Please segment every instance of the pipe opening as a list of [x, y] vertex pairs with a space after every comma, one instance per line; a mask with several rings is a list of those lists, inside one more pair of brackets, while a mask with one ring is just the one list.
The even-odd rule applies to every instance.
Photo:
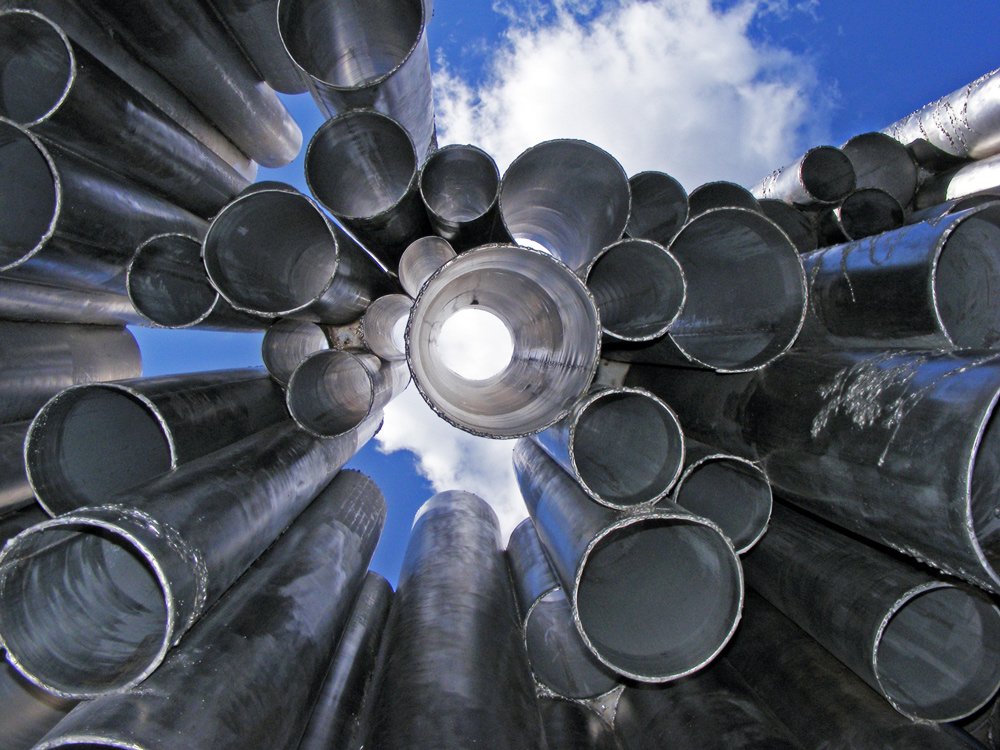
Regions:
[[265, 333], [262, 342], [262, 359], [270, 375], [281, 384], [286, 384], [299, 363], [309, 355], [315, 352], [329, 349], [330, 343], [322, 327], [315, 323], [290, 319], [283, 319], [272, 324]]
[[627, 223], [626, 232], [631, 238], [651, 240], [667, 246], [688, 219], [688, 197], [684, 188], [676, 179], [662, 172], [649, 171], [636, 174], [629, 179], [631, 198], [631, 212]]
[[715, 208], [742, 208], [757, 212], [761, 211], [758, 201], [748, 189], [734, 183], [723, 181], [717, 181], [704, 184], [694, 189], [688, 197], [689, 207], [689, 218], [693, 218]]
[[361, 357], [338, 349], [314, 353], [300, 363], [289, 381], [287, 395], [288, 411], [302, 428], [322, 437], [333, 437], [344, 433], [359, 425], [369, 415], [375, 396], [375, 385], [372, 372]]
[[608, 532], [585, 557], [578, 579], [577, 608], [582, 629], [601, 660], [623, 675], [646, 681], [663, 681], [683, 676], [709, 663], [727, 642], [738, 622], [742, 600], [742, 576], [739, 562], [725, 538], [714, 529], [690, 518], [638, 517]]
[[470, 380], [485, 380], [502, 372], [509, 365], [513, 352], [513, 342], [510, 332], [501, 319], [489, 311], [470, 307], [457, 311], [445, 320], [435, 344], [435, 356], [439, 357], [442, 363], [458, 376]]
[[496, 201], [499, 191], [500, 179], [496, 164], [489, 155], [477, 148], [467, 146], [463, 147], [447, 147], [436, 152], [429, 157], [420, 175], [420, 193], [428, 209], [440, 219], [449, 222], [468, 222], [479, 218], [487, 213]]
[[904, 220], [904, 210], [897, 200], [887, 192], [873, 187], [853, 191], [843, 202], [839, 208], [839, 217], [844, 234], [851, 240], [877, 235], [900, 227]]
[[186, 327], [200, 322], [211, 313], [219, 297], [209, 282], [201, 256], [201, 243], [192, 238], [181, 235], [162, 235], [150, 239], [139, 247], [128, 268], [127, 283], [129, 297], [138, 312], [155, 324], [167, 327]]
[[15, 126], [0, 122], [0, 268], [14, 265], [29, 256], [52, 232], [58, 219], [58, 186], [51, 162], [31, 137]]
[[887, 694], [905, 713], [932, 721], [949, 721], [965, 717], [983, 705], [1000, 687], [1000, 653], [997, 648], [1000, 637], [1000, 614], [986, 599], [951, 586], [942, 587], [922, 592], [900, 604], [886, 625], [877, 644], [874, 658], [876, 675]]
[[10, 12], [0, 15], [0, 116], [24, 125], [30, 125], [47, 117], [59, 106], [71, 87], [75, 76], [73, 56], [68, 41], [51, 22], [35, 14], [26, 12]]
[[392, 361], [405, 359], [405, 331], [412, 305], [412, 299], [406, 295], [392, 294], [380, 297], [371, 303], [365, 312], [362, 321], [362, 327], [364, 340], [370, 350], [382, 359]]
[[818, 240], [815, 226], [807, 214], [791, 205], [782, 201], [773, 199], [760, 199], [758, 203], [763, 215], [779, 226], [794, 244], [800, 254], [804, 254], [816, 250], [818, 246]]
[[851, 161], [856, 177], [856, 189], [879, 188], [889, 193], [902, 205], [909, 204], [917, 188], [917, 171], [915, 162], [904, 145], [888, 135], [878, 132], [869, 132], [852, 137], [841, 149]]
[[800, 165], [800, 178], [805, 189], [814, 199], [827, 203], [837, 202], [847, 197], [855, 187], [856, 177], [850, 159], [839, 149], [829, 146], [821, 146], [812, 149], [805, 154]]
[[89, 385], [65, 390], [47, 403], [36, 417], [28, 433], [25, 446], [26, 469], [33, 488], [41, 503], [51, 515], [58, 515], [87, 505], [100, 505], [119, 492], [144, 483], [172, 468], [173, 458], [165, 427], [154, 410], [145, 402], [128, 391], [105, 385]]
[[458, 255], [448, 241], [436, 236], [428, 236], [416, 240], [407, 247], [400, 258], [398, 268], [398, 276], [401, 285], [410, 297], [416, 298], [422, 286], [433, 273], [445, 263]]

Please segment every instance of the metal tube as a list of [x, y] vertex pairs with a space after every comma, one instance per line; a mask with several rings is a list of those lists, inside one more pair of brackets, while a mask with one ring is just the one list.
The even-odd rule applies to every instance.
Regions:
[[686, 284], [683, 270], [675, 257], [660, 244], [647, 240], [627, 238], [610, 245], [595, 256], [582, 275], [594, 297], [600, 316], [603, 336], [610, 340], [630, 342], [647, 341], [663, 336], [681, 313], [685, 302]]
[[620, 750], [620, 746], [610, 725], [595, 711], [586, 705], [579, 702], [552, 697], [539, 697], [538, 705], [548, 750]]
[[681, 426], [671, 408], [647, 390], [633, 388], [594, 386], [589, 393], [574, 404], [568, 415], [551, 427], [530, 437], [577, 482], [590, 498], [612, 509], [627, 510], [655, 503], [668, 493], [680, 476], [685, 458], [684, 439]]
[[447, 750], [472, 747], [501, 750], [537, 750], [544, 747], [536, 699], [500, 537], [499, 523], [493, 510], [477, 496], [459, 490], [436, 494], [417, 511], [402, 567], [388, 633], [388, 649], [383, 683], [374, 708], [369, 746], [387, 750]]
[[373, 111], [350, 111], [329, 120], [316, 131], [308, 145], [305, 158], [305, 175], [310, 191], [321, 204], [356, 234], [359, 240], [390, 270], [395, 269], [403, 252], [412, 241], [431, 233], [428, 219], [417, 190], [418, 158], [411, 137], [400, 124], [388, 117]]
[[[414, 304], [407, 328], [407, 358], [414, 382], [426, 402], [442, 418], [467, 432], [494, 438], [513, 438], [541, 431], [561, 419], [588, 388], [596, 368], [600, 340], [598, 315], [593, 298], [581, 280], [559, 261], [540, 251], [509, 245], [488, 245], [466, 252], [444, 265], [424, 284]], [[436, 347], [441, 328], [454, 313], [473, 306], [497, 316], [510, 332], [514, 353], [506, 368], [487, 380], [468, 380], [445, 366]]]
[[141, 373], [141, 355], [134, 337], [125, 328], [106, 326], [87, 326], [3, 321], [0, 325], [0, 424], [32, 418], [47, 400], [62, 390], [76, 384], [139, 377]]
[[36, 524], [49, 519], [39, 505], [32, 505], [10, 513], [5, 512], [0, 516], [0, 549], [10, 539]]
[[238, 310], [263, 317], [292, 317], [338, 325], [350, 322], [359, 317], [374, 299], [392, 288], [389, 277], [359, 246], [329, 220], [315, 201], [287, 185], [271, 183], [246, 192], [227, 205], [212, 221], [203, 243], [203, 257], [209, 280], [222, 297]]
[[362, 318], [362, 338], [372, 352], [382, 359], [388, 361], [405, 360], [405, 329], [413, 304], [412, 299], [406, 295], [394, 294], [379, 297], [368, 308]]
[[385, 499], [372, 481], [359, 472], [345, 471], [337, 476], [287, 531], [274, 543], [191, 632], [142, 688], [81, 704], [38, 745], [38, 749], [108, 747], [132, 750], [160, 750], [167, 747], [214, 748], [221, 750], [259, 750], [294, 747], [308, 721], [309, 710], [320, 691], [327, 668], [380, 535], [386, 512]]
[[821, 146], [811, 149], [790, 165], [777, 170], [749, 190], [757, 199], [776, 199], [801, 206], [827, 205], [839, 202], [855, 189], [856, 177], [852, 163], [844, 152], [832, 146]]
[[925, 572], [915, 564], [849, 537], [778, 504], [774, 508], [769, 531], [752, 552], [743, 558], [746, 582], [888, 700], [896, 710], [915, 720], [951, 721], [966, 717], [982, 707], [1000, 686], [1000, 612], [985, 595], [970, 587], [961, 587]]
[[562, 139], [544, 142], [528, 149], [516, 158], [504, 174], [500, 189], [499, 208], [504, 228], [516, 243], [548, 252], [578, 273], [582, 273], [601, 250], [621, 238], [628, 221], [630, 210], [630, 191], [627, 176], [618, 161], [605, 151], [586, 141]]
[[[973, 737], [989, 750], [996, 750], [1000, 743], [1000, 702], [995, 696], [984, 708], [972, 716], [957, 724], [963, 731]], [[960, 730], [954, 730], [957, 734]]]
[[817, 249], [818, 242], [815, 224], [810, 215], [790, 204], [783, 201], [772, 199], [759, 199], [758, 204], [763, 215], [778, 225], [794, 244], [800, 255]]
[[886, 191], [876, 188], [861, 188], [854, 191], [837, 206], [819, 212], [816, 222], [819, 247], [824, 247], [882, 234], [901, 227], [904, 222], [904, 209], [896, 199]]
[[743, 581], [739, 557], [717, 526], [665, 500], [651, 510], [635, 513], [617, 512], [593, 502], [564, 471], [530, 440], [519, 440], [514, 449], [514, 468], [527, 508], [559, 580], [570, 599], [574, 622], [586, 645], [600, 661], [624, 677], [645, 682], [667, 682], [695, 672], [712, 661], [732, 635], [740, 618]]
[[315, 100], [330, 118], [351, 110], [366, 109], [380, 112], [394, 119], [409, 133], [414, 144], [418, 162], [422, 163], [436, 143], [429, 51], [425, 30], [428, 19], [422, 0], [370, 0], [362, 5], [344, 3], [333, 0], [279, 0], [278, 5], [279, 30], [288, 54], [307, 75]]
[[421, 288], [437, 269], [458, 255], [448, 241], [442, 238], [434, 236], [428, 236], [416, 240], [408, 246], [399, 259], [398, 272], [400, 284], [409, 296], [415, 299], [419, 294]]
[[1000, 201], [1000, 189], [991, 191], [989, 190], [971, 195], [967, 197], [932, 206], [928, 208], [913, 212], [906, 217], [905, 224], [911, 224], [923, 222], [933, 222], [945, 216], [988, 203]]
[[689, 221], [711, 209], [722, 208], [742, 208], [761, 213], [760, 207], [756, 197], [749, 190], [735, 183], [723, 181], [715, 181], [706, 183], [694, 189], [688, 196], [689, 211], [688, 216]]
[[120, 326], [131, 324], [145, 326], [149, 323], [134, 308], [126, 296], [109, 292], [76, 290], [43, 284], [37, 284], [0, 277], [0, 319], [5, 320], [34, 322]]
[[448, 241], [460, 251], [490, 242], [498, 217], [498, 204], [500, 185], [500, 175], [496, 163], [488, 153], [472, 145], [450, 145], [433, 152], [422, 167], [418, 181], [419, 191], [434, 232]]
[[375, 666], [389, 614], [393, 591], [389, 583], [377, 573], [369, 571], [365, 578], [339, 642], [298, 750], [330, 750], [334, 748], [348, 749], [361, 730], [359, 724], [365, 699], [372, 684]]
[[29, 750], [76, 705], [76, 701], [61, 698], [45, 692], [25, 679], [5, 661], [0, 661], [0, 705], [4, 706], [0, 717], [0, 734], [5, 750]]
[[30, 11], [0, 11], [0, 115], [63, 147], [108, 167], [112, 171], [162, 194], [176, 204], [204, 217], [214, 215], [226, 202], [251, 183], [228, 164], [66, 36], [62, 29], [43, 15]]
[[906, 206], [912, 200], [917, 187], [917, 171], [915, 162], [910, 152], [896, 140], [883, 133], [871, 132], [854, 136], [840, 148], [850, 160], [856, 174], [856, 189], [871, 188], [878, 188], [887, 192], [897, 200], [901, 206]]
[[46, 403], [34, 418], [24, 444], [24, 457], [28, 478], [41, 506], [52, 516], [103, 503], [109, 497], [141, 485], [170, 470], [201, 457], [287, 418], [280, 388], [258, 367], [74, 386], [59, 393]]
[[647, 239], [667, 246], [688, 219], [689, 204], [687, 192], [677, 180], [667, 174], [656, 171], [647, 171], [636, 174], [629, 178], [631, 201], [631, 209], [626, 228], [626, 235], [636, 239]]
[[109, 504], [79, 510], [33, 527], [8, 543], [0, 554], [0, 634], [8, 650], [8, 660], [26, 677], [51, 692], [68, 697], [88, 698], [127, 691], [150, 675], [177, 641], [306, 507], [344, 463], [371, 437], [380, 423], [377, 418], [341, 438], [319, 440], [302, 431], [288, 420], [173, 470], [136, 489], [114, 496]]
[[34, 493], [29, 483], [25, 470], [24, 455], [24, 444], [30, 420], [0, 425], [0, 516], [35, 502]]
[[280, 385], [285, 386], [299, 363], [312, 353], [330, 349], [330, 342], [324, 327], [312, 322], [292, 319], [281, 319], [274, 322], [266, 331], [262, 341], [262, 359], [268, 372]]
[[928, 208], [946, 202], [953, 201], [980, 193], [989, 192], [996, 194], [1000, 186], [1000, 154], [998, 154], [933, 177], [923, 183], [914, 201], [914, 207], [919, 210]]

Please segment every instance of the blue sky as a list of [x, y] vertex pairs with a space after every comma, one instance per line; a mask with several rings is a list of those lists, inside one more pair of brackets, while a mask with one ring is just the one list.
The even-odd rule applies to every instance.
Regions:
[[[774, 0], [709, 2], [705, 0], [434, 0], [435, 12], [428, 29], [438, 106], [440, 142], [473, 142], [495, 155], [502, 169], [523, 148], [552, 137], [579, 137], [594, 141], [621, 160], [628, 173], [657, 168], [675, 175], [689, 190], [706, 180], [728, 179], [747, 185], [818, 143], [841, 144], [853, 135], [881, 128], [996, 67], [1000, 6], [995, 0]], [[372, 567], [395, 584], [415, 510], [438, 489], [471, 489], [496, 506], [507, 532], [520, 516], [508, 469], [509, 447], [450, 433], [443, 422], [431, 423], [413, 389], [388, 408], [385, 430], [348, 464], [375, 478], [390, 504], [387, 524]], [[143, 351], [145, 375], [260, 365], [260, 334], [133, 329]], [[307, 139], [323, 120], [309, 96], [283, 97]], [[306, 192], [301, 157], [283, 170], [260, 169], [259, 180], [283, 180]]]

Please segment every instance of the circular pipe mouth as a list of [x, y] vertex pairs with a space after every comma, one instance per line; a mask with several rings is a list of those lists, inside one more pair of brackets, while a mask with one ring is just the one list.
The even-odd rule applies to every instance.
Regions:
[[163, 234], [151, 238], [140, 245], [128, 266], [126, 284], [129, 298], [138, 313], [153, 324], [169, 328], [186, 328], [202, 322], [215, 310], [219, 296], [209, 281], [201, 256], [201, 242], [193, 237], [177, 234]]
[[100, 505], [115, 494], [144, 483], [176, 467], [177, 460], [170, 430], [153, 403], [126, 385], [104, 383], [80, 385], [68, 388], [49, 400], [34, 418], [26, 436], [24, 452], [27, 476], [40, 504], [53, 517], [85, 506]]
[[902, 205], [907, 205], [915, 194], [918, 182], [916, 165], [908, 150], [898, 141], [884, 133], [876, 132], [868, 132], [853, 137], [840, 149], [851, 161], [856, 177], [856, 189], [869, 188], [881, 188], [891, 195]]
[[710, 210], [718, 208], [742, 208], [760, 213], [761, 209], [758, 200], [749, 190], [737, 184], [724, 181], [714, 181], [702, 185], [694, 189], [688, 197], [689, 209], [689, 220]]
[[413, 304], [412, 299], [406, 295], [392, 294], [378, 298], [370, 304], [362, 319], [362, 332], [364, 340], [370, 350], [379, 357], [388, 361], [405, 360], [405, 330]]
[[60, 215], [62, 200], [61, 182], [54, 162], [46, 149], [34, 135], [10, 122], [0, 120], [0, 271], [7, 271], [28, 260], [42, 249], [53, 235]]
[[815, 251], [818, 246], [818, 240], [816, 228], [807, 214], [793, 206], [783, 201], [772, 199], [759, 199], [758, 203], [764, 216], [772, 221], [780, 227], [794, 244], [800, 254], [804, 254]]
[[632, 176], [629, 180], [631, 199], [631, 210], [625, 232], [631, 238], [651, 240], [666, 246], [688, 220], [689, 205], [687, 192], [677, 180], [665, 173], [654, 171], [646, 171]]
[[58, 26], [40, 14], [25, 10], [0, 12], [0, 116], [27, 127], [46, 120], [59, 108], [70, 92], [77, 75], [76, 61], [70, 41]]
[[984, 597], [946, 583], [931, 583], [907, 592], [894, 606], [883, 621], [876, 636], [873, 663], [876, 679], [887, 697], [897, 709], [911, 718], [940, 722], [961, 719], [974, 713], [992, 697], [1000, 685], [1000, 611]]
[[320, 298], [330, 287], [339, 265], [338, 243], [332, 225], [313, 200], [291, 189], [262, 189], [241, 195], [221, 210], [210, 225], [203, 244], [204, 263], [212, 286], [236, 309], [265, 317], [287, 316], [300, 311]]
[[[416, 300], [406, 330], [406, 352], [412, 376], [423, 398], [442, 418], [467, 432], [493, 438], [516, 438], [540, 432], [562, 418], [588, 388], [596, 369], [600, 340], [600, 325], [594, 300], [582, 281], [560, 262], [542, 252], [511, 245], [488, 245], [468, 251], [445, 264], [425, 283]], [[489, 378], [474, 380], [463, 378], [445, 364], [438, 343], [444, 325], [456, 312], [475, 307], [498, 318], [509, 332], [514, 351], [508, 366]]]
[[265, 332], [262, 342], [262, 359], [268, 372], [279, 384], [286, 386], [298, 364], [310, 354], [330, 349], [330, 343], [324, 328], [315, 323], [291, 319], [283, 319], [275, 322]]
[[659, 244], [648, 240], [624, 239], [604, 249], [590, 264], [584, 275], [588, 287], [594, 296], [601, 319], [603, 333], [616, 340], [632, 342], [648, 341], [663, 336], [681, 313], [686, 295], [686, 284], [683, 270], [675, 257]]
[[431, 218], [441, 223], [453, 225], [474, 221], [486, 215], [498, 201], [500, 186], [500, 175], [495, 161], [484, 151], [472, 145], [450, 145], [436, 151], [428, 158], [419, 175], [419, 192]]
[[375, 373], [380, 369], [377, 357], [338, 350], [329, 350], [312, 353], [298, 365], [289, 381], [286, 395], [289, 413], [301, 428], [319, 437], [333, 437], [344, 434], [362, 423], [372, 411], [376, 393]]
[[897, 200], [886, 191], [876, 188], [863, 188], [854, 191], [843, 201], [838, 210], [841, 227], [848, 239], [855, 240], [883, 233], [901, 227], [905, 218], [903, 208]]
[[691, 673], [711, 662], [732, 636], [740, 617], [743, 597], [743, 577], [739, 560], [727, 538], [710, 522], [689, 515], [678, 516], [657, 512], [624, 518], [602, 532], [590, 544], [578, 568], [573, 605], [575, 622], [588, 647], [604, 664], [625, 677], [645, 682], [666, 682]]
[[820, 203], [835, 203], [844, 199], [855, 189], [856, 177], [851, 161], [845, 153], [839, 149], [831, 146], [820, 146], [809, 150], [803, 157], [799, 166], [799, 177], [803, 187], [810, 196]]
[[434, 236], [428, 236], [416, 240], [409, 245], [401, 256], [398, 267], [398, 275], [401, 286], [411, 298], [416, 298], [427, 279], [439, 268], [457, 255], [455, 251], [447, 240]]
[[311, 192], [320, 203], [334, 214], [345, 219], [364, 220], [375, 219], [393, 210], [415, 185], [418, 172], [418, 162], [413, 142], [406, 130], [393, 119], [373, 111], [354, 110], [330, 119], [317, 130], [307, 148], [305, 159], [306, 180]]
[[517, 244], [547, 251], [575, 271], [585, 268], [600, 250], [620, 239], [628, 222], [630, 207], [630, 192], [627, 176], [619, 163], [608, 153], [588, 142], [577, 140], [553, 140], [531, 147], [516, 158], [504, 175], [501, 183], [499, 204], [503, 225]]

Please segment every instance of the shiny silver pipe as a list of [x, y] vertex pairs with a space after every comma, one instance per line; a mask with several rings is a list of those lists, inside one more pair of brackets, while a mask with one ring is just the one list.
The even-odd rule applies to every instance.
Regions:
[[589, 699], [607, 694], [619, 684], [618, 676], [599, 661], [585, 646], [575, 626], [570, 604], [547, 559], [531, 518], [524, 520], [512, 531], [507, 544], [507, 557], [523, 626], [523, 638], [531, 668], [537, 680], [547, 689], [558, 695], [571, 699]]
[[313, 196], [340, 221], [344, 223], [371, 252], [390, 270], [395, 269], [403, 252], [411, 242], [432, 232], [417, 188], [419, 162], [412, 138], [399, 123], [375, 111], [359, 110], [344, 113], [327, 121], [316, 131], [308, 145], [305, 158], [306, 181]]
[[681, 184], [674, 178], [664, 173], [656, 171], [647, 171], [636, 174], [629, 178], [631, 201], [631, 209], [626, 228], [626, 235], [636, 239], [647, 239], [667, 246], [687, 221], [689, 208], [687, 193]]
[[996, 193], [1000, 188], [1000, 154], [999, 154], [932, 177], [923, 183], [914, 201], [914, 208], [920, 210], [944, 203], [986, 192]]
[[523, 498], [560, 583], [569, 596], [574, 621], [587, 647], [600, 661], [624, 677], [645, 682], [665, 682], [691, 674], [713, 661], [731, 636], [740, 618], [743, 584], [740, 561], [727, 538], [712, 522], [694, 515], [665, 500], [646, 512], [617, 512], [593, 502], [561, 468], [530, 440], [519, 440], [514, 449], [514, 467]]
[[905, 216], [903, 207], [889, 192], [876, 188], [862, 188], [854, 191], [837, 206], [823, 210], [817, 215], [816, 222], [819, 247], [825, 247], [874, 236], [897, 229], [903, 225]]
[[491, 240], [498, 217], [498, 204], [500, 185], [500, 175], [496, 163], [488, 153], [472, 145], [450, 145], [433, 152], [422, 167], [418, 181], [419, 191], [434, 232], [460, 251], [484, 244]]
[[796, 339], [805, 317], [807, 302], [805, 273], [796, 248], [778, 226], [757, 212], [735, 208], [713, 209], [690, 221], [674, 239], [668, 249], [681, 264], [687, 285], [684, 308], [667, 335], [655, 342], [607, 349], [603, 356], [614, 360], [704, 367], [731, 373], [762, 368], [787, 351]]
[[851, 538], [778, 503], [774, 509], [768, 533], [743, 560], [746, 582], [888, 700], [896, 710], [914, 720], [952, 721], [969, 716], [984, 705], [1000, 687], [1000, 611], [983, 593], [928, 574], [914, 563]]
[[408, 246], [399, 259], [398, 270], [399, 281], [404, 290], [412, 298], [416, 298], [424, 284], [433, 274], [439, 268], [457, 255], [451, 244], [445, 239], [435, 236], [428, 236], [416, 240]]
[[498, 519], [492, 509], [479, 497], [459, 490], [436, 494], [418, 510], [402, 565], [389, 627], [384, 679], [373, 710], [371, 735], [366, 746], [386, 750], [435, 750], [480, 747], [537, 750], [544, 747], [534, 689], [501, 542]]
[[898, 141], [883, 133], [877, 132], [857, 134], [840, 147], [850, 160], [856, 174], [856, 189], [877, 188], [886, 191], [896, 199], [901, 206], [907, 206], [913, 198], [917, 187], [917, 169], [912, 154]]
[[151, 5], [130, 0], [98, 0], [92, 7], [99, 15], [99, 19], [121, 35], [133, 53], [172, 84], [214, 123], [239, 148], [253, 160], [266, 167], [280, 167], [292, 162], [302, 147], [302, 132], [273, 89], [264, 83], [232, 38], [207, 7], [191, 0], [164, 0]]
[[0, 319], [16, 321], [116, 326], [131, 325], [147, 326], [149, 322], [136, 311], [127, 297], [110, 292], [78, 290], [44, 284], [38, 284], [0, 277]]
[[773, 498], [770, 483], [765, 472], [753, 462], [691, 439], [686, 439], [684, 470], [673, 491], [672, 500], [678, 505], [717, 524], [731, 541], [737, 553], [741, 555], [753, 547], [765, 533], [771, 514]]
[[388, 361], [405, 360], [405, 329], [413, 304], [412, 298], [398, 293], [380, 297], [373, 302], [364, 313], [361, 323], [363, 340], [369, 349], [380, 358]]
[[0, 720], [0, 734], [5, 750], [29, 750], [76, 705], [76, 701], [58, 697], [47, 693], [28, 681], [5, 661], [0, 661], [0, 705], [4, 706]]
[[246, 368], [74, 386], [64, 390], [47, 402], [33, 419], [24, 444], [24, 460], [30, 484], [42, 507], [52, 516], [104, 503], [109, 497], [141, 485], [170, 470], [208, 454], [287, 418], [282, 391], [260, 368]]
[[369, 571], [366, 575], [338, 644], [301, 741], [297, 750], [329, 750], [336, 748], [348, 749], [364, 730], [360, 726], [364, 702], [374, 679], [374, 671], [390, 610], [393, 594], [392, 586], [379, 574]]
[[530, 437], [571, 476], [585, 493], [596, 502], [616, 510], [628, 510], [655, 503], [668, 493], [680, 476], [685, 459], [684, 439], [680, 423], [670, 407], [648, 391], [634, 388], [594, 386], [590, 392], [573, 405], [568, 415], [551, 427]]
[[0, 115], [31, 130], [35, 134], [105, 166], [128, 179], [160, 193], [178, 205], [202, 216], [211, 216], [250, 182], [69, 38], [60, 27], [43, 15], [30, 11], [2, 11], [0, 21]]
[[813, 220], [810, 215], [790, 204], [783, 201], [771, 199], [759, 199], [758, 204], [763, 215], [778, 225], [793, 243], [800, 254], [810, 252], [817, 249], [818, 243], [816, 228]]
[[86, 326], [4, 321], [0, 323], [0, 424], [32, 418], [48, 399], [64, 389], [76, 384], [139, 377], [142, 370], [141, 355], [134, 337], [124, 328], [108, 326]]
[[611, 726], [594, 710], [587, 705], [574, 701], [553, 697], [539, 697], [538, 705], [548, 750], [620, 750], [620, 746]]
[[138, 488], [116, 495], [105, 505], [80, 510], [37, 525], [9, 542], [0, 553], [0, 634], [8, 650], [8, 660], [31, 681], [56, 694], [80, 699], [125, 692], [147, 678], [184, 634], [301, 512], [381, 424], [377, 419], [340, 438], [319, 441], [288, 420], [171, 471]]
[[675, 257], [660, 244], [647, 240], [627, 238], [610, 245], [597, 254], [582, 275], [595, 300], [600, 316], [603, 336], [608, 340], [629, 342], [648, 341], [663, 336], [682, 312], [686, 295], [686, 284], [683, 270]]
[[425, 29], [428, 20], [423, 0], [370, 0], [362, 6], [327, 0], [279, 0], [278, 19], [281, 37], [290, 56], [305, 73], [316, 101], [330, 118], [351, 110], [374, 110], [391, 117], [408, 132], [414, 144], [418, 162], [422, 163], [436, 143], [429, 49]]
[[723, 181], [716, 181], [703, 184], [691, 191], [688, 197], [689, 210], [688, 221], [710, 210], [718, 208], [742, 208], [760, 213], [761, 211], [757, 198], [747, 189], [735, 183]]
[[828, 205], [839, 202], [855, 189], [856, 177], [851, 161], [840, 149], [830, 146], [820, 146], [811, 149], [790, 165], [777, 170], [749, 189], [757, 199], [776, 199], [802, 206]]
[[964, 198], [953, 200], [911, 213], [905, 218], [905, 224], [913, 224], [923, 222], [933, 222], [949, 215], [988, 203], [1000, 201], [1000, 189], [996, 189], [973, 194]]
[[31, 420], [0, 424], [0, 516], [33, 503], [35, 498], [25, 470], [24, 453], [24, 442]]
[[[570, 269], [547, 254], [532, 249], [508, 245], [489, 245], [468, 251], [442, 266], [425, 284], [415, 302], [407, 328], [407, 358], [414, 382], [424, 399], [438, 415], [466, 432], [493, 438], [511, 438], [539, 432], [560, 420], [587, 390], [596, 370], [600, 341], [598, 314], [591, 293]], [[439, 355], [437, 342], [443, 325], [454, 313], [474, 307], [499, 317], [510, 333], [514, 350], [510, 363], [500, 372], [486, 380], [469, 380], [450, 370]]]
[[321, 688], [324, 675], [380, 535], [386, 512], [385, 499], [371, 480], [358, 472], [348, 471], [336, 476], [292, 526], [254, 563], [141, 688], [82, 703], [42, 740], [37, 749], [103, 747], [154, 750], [171, 747], [259, 750], [294, 747], [308, 720], [310, 709]]
[[391, 290], [390, 278], [368, 255], [326, 216], [315, 201], [287, 185], [269, 183], [246, 192], [227, 205], [213, 220], [204, 239], [203, 258], [211, 284], [236, 310], [264, 317], [292, 317], [338, 325], [353, 321], [361, 315], [373, 299]]
[[404, 361], [384, 362], [374, 355], [337, 350], [315, 352], [306, 357], [296, 368], [288, 382], [286, 397], [288, 411], [299, 426], [316, 437], [325, 438], [336, 437], [356, 428], [373, 414], [380, 412], [389, 402], [404, 390], [409, 381], [409, 373]]
[[307, 321], [291, 319], [281, 319], [274, 322], [266, 331], [262, 341], [262, 360], [269, 373], [280, 385], [285, 386], [299, 363], [312, 353], [330, 349], [330, 342], [325, 328], [318, 324]]
[[516, 243], [548, 252], [577, 273], [581, 273], [601, 250], [621, 238], [628, 222], [630, 210], [630, 190], [627, 176], [618, 161], [597, 146], [582, 140], [559, 139], [541, 143], [523, 151], [506, 170], [501, 183], [499, 203], [503, 227]]

